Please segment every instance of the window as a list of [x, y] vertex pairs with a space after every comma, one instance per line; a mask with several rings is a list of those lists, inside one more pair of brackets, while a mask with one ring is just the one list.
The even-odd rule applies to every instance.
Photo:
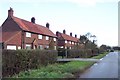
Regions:
[[66, 39], [65, 42], [66, 43], [67, 43]]
[[7, 45], [7, 49], [14, 50], [16, 50], [16, 46], [14, 45]]
[[38, 39], [42, 39], [42, 35], [38, 35]]
[[74, 44], [74, 42], [71, 43]]
[[54, 41], [56, 41], [56, 38], [54, 38]]
[[18, 49], [21, 49], [20, 45], [19, 47], [18, 45]]
[[54, 50], [56, 50], [56, 46], [54, 46]]
[[66, 49], [67, 49], [66, 45], [65, 48]]
[[26, 33], [26, 37], [31, 37], [31, 33], [27, 32]]
[[42, 45], [41, 45], [39, 45], [39, 49], [41, 49], [42, 51], [43, 47]]
[[50, 46], [46, 46], [47, 50], [49, 47]]
[[62, 48], [63, 48], [63, 46], [59, 47]]
[[49, 40], [49, 38], [50, 37], [46, 36], [46, 40]]
[[30, 44], [26, 44], [26, 49], [31, 49], [31, 45]]
[[69, 44], [71, 44], [71, 41], [69, 41]]

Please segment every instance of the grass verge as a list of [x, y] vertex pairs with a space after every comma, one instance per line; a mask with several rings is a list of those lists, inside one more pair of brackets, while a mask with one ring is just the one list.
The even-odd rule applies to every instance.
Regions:
[[104, 57], [104, 56], [108, 54], [108, 52], [103, 52], [105, 53], [100, 54], [97, 56], [92, 57], [90, 58], [96, 59], [100, 59]]
[[76, 78], [76, 73], [78, 73], [82, 72], [87, 68], [91, 66], [94, 62], [87, 62], [81, 61], [83, 62], [79, 61], [74, 61], [70, 62], [62, 64], [58, 63], [46, 66], [47, 67], [42, 67], [38, 69], [25, 71], [26, 72], [21, 72], [18, 74], [12, 77], [15, 78]]

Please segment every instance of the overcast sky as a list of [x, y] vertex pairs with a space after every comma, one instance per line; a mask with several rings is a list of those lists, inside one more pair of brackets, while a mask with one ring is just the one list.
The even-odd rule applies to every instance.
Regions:
[[87, 34], [85, 33], [89, 32], [93, 35], [96, 35], [97, 37], [97, 43], [100, 47], [101, 44], [104, 44], [112, 46], [117, 46], [118, 44], [118, 0], [1, 0], [0, 5], [0, 14], [1, 12], [0, 19], [0, 26], [4, 22], [7, 17], [9, 8], [12, 7], [14, 11], [14, 16], [30, 21], [31, 19], [31, 17], [35, 17], [36, 21], [37, 24], [44, 25], [45, 27], [46, 22], [49, 22], [50, 24], [50, 28], [55, 34], [57, 30], [58, 31], [63, 32], [63, 29], [65, 29], [67, 34], [73, 33], [73, 37], [76, 33], [78, 38], [82, 35]]

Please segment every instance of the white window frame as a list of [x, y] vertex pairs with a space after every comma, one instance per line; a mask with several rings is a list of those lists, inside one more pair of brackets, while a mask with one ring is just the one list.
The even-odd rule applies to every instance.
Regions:
[[74, 44], [74, 42], [71, 43]]
[[18, 46], [18, 49], [21, 49], [21, 46]]
[[46, 36], [46, 40], [49, 40], [49, 36]]
[[43, 45], [39, 45], [39, 49], [43, 50]]
[[42, 35], [38, 35], [38, 39], [42, 39]]
[[30, 32], [26, 32], [26, 37], [31, 37], [31, 33]]
[[16, 50], [17, 46], [16, 48], [16, 45], [7, 45], [7, 49], [10, 50]]
[[58, 49], [56, 48], [58, 47], [54, 46], [54, 50]]
[[56, 38], [52, 38], [54, 39], [55, 42], [56, 40]]
[[67, 43], [67, 40], [65, 40], [65, 43]]
[[60, 48], [64, 48], [64, 46], [60, 46]]
[[69, 41], [69, 44], [71, 44], [71, 41]]
[[46, 47], [48, 50], [49, 46], [49, 45], [47, 45]]
[[[25, 47], [26, 50], [28, 46], [29, 47], [30, 47], [31, 50], [31, 44], [26, 44]], [[28, 47], [28, 49], [29, 49], [29, 48]]]

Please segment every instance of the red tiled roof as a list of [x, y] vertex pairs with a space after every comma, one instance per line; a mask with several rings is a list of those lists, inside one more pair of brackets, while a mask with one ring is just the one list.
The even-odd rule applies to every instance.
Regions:
[[62, 37], [66, 40], [77, 42], [79, 41], [79, 39], [68, 35], [66, 34], [60, 33]]
[[13, 17], [13, 20], [19, 25], [22, 30], [36, 33], [45, 35], [55, 37], [57, 37], [53, 32], [46, 27], [45, 27], [41, 25], [35, 24], [31, 22], [18, 18], [17, 17]]

